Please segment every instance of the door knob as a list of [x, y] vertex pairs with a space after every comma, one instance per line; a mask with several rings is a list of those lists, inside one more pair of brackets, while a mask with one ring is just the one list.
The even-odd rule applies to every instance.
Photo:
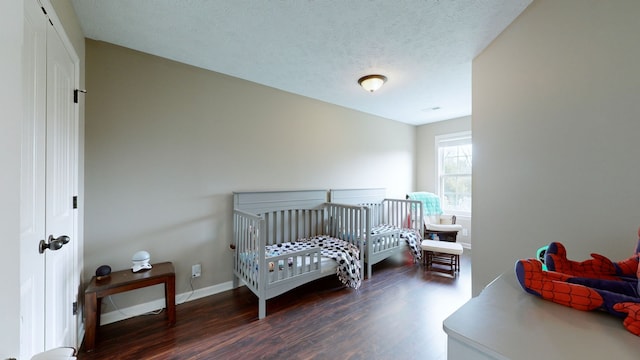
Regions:
[[39, 247], [39, 253], [43, 254], [46, 249], [49, 249], [53, 251], [58, 250], [63, 247], [63, 245], [67, 244], [70, 240], [69, 236], [63, 235], [59, 236], [58, 238], [54, 238], [52, 234], [48, 238], [48, 242], [45, 242], [45, 240], [40, 240]]

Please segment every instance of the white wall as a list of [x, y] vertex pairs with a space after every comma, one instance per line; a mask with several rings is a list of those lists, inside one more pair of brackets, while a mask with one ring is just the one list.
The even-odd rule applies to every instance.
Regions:
[[20, 321], [20, 273], [20, 241], [19, 215], [20, 201], [20, 153], [21, 125], [23, 116], [22, 103], [22, 67], [23, 3], [19, 0], [4, 1], [0, 13], [0, 48], [4, 52], [0, 59], [0, 124], [0, 200], [0, 229], [2, 229], [2, 251], [0, 251], [0, 273], [3, 274], [0, 302], [0, 358], [18, 357], [20, 347], [19, 327]]
[[[438, 192], [437, 175], [437, 153], [435, 140], [437, 136], [467, 131], [471, 131], [472, 127], [472, 120], [471, 116], [467, 116], [459, 118], [427, 124], [417, 127], [416, 144], [416, 161], [417, 167], [416, 176], [417, 180], [416, 182], [417, 186], [415, 191], [426, 191], [436, 193]], [[472, 239], [472, 221], [470, 216], [461, 216], [457, 214], [457, 223], [463, 226], [466, 231], [463, 234], [462, 230], [457, 236], [457, 241], [462, 243], [466, 247], [471, 247]]]
[[476, 296], [484, 286], [500, 273], [513, 270], [515, 260], [535, 256], [536, 249], [552, 241], [562, 241], [568, 248], [570, 258], [585, 259], [592, 252], [598, 252], [619, 260], [631, 256], [637, 241], [637, 230], [640, 223], [639, 157], [640, 111], [640, 74], [638, 62], [640, 58], [640, 21], [640, 2], [633, 0], [602, 1], [596, 0], [535, 0], [473, 63], [473, 140], [474, 144], [473, 195], [473, 292]]
[[[414, 175], [415, 127], [362, 113], [105, 43], [87, 39], [86, 189], [85, 277], [90, 277], [98, 265], [109, 264], [114, 270], [131, 267], [131, 256], [136, 250], [146, 249], [151, 253], [152, 262], [172, 261], [176, 267], [177, 293], [188, 293], [192, 264], [202, 263], [202, 277], [193, 281], [194, 288], [200, 289], [227, 283], [232, 280], [232, 253], [229, 249], [232, 235], [232, 191], [386, 187], [388, 196], [402, 196], [415, 187]], [[118, 307], [129, 306], [163, 296], [160, 288], [112, 296]], [[110, 302], [105, 302], [105, 312], [113, 312]]]

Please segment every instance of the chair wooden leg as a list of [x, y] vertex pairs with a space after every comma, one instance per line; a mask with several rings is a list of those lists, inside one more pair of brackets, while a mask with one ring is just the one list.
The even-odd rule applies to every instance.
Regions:
[[437, 253], [430, 251], [423, 251], [423, 263], [425, 270], [432, 271], [434, 263], [450, 267], [447, 272], [454, 277], [460, 270], [460, 255], [455, 254], [441, 253]]

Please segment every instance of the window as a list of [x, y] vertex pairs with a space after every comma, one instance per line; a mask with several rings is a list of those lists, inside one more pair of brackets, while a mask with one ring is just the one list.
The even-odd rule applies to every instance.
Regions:
[[438, 189], [441, 200], [443, 210], [447, 213], [459, 215], [471, 215], [472, 183], [472, 141], [471, 132], [463, 132], [436, 137], [437, 157], [438, 170], [437, 175]]

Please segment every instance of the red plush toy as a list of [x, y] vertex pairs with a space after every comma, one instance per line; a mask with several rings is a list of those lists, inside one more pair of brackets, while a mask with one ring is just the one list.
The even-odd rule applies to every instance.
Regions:
[[550, 301], [581, 310], [603, 310], [625, 319], [623, 323], [627, 330], [636, 335], [640, 336], [640, 264], [640, 228], [638, 234], [639, 238], [634, 255], [622, 261], [614, 262], [604, 256], [597, 254], [591, 254], [592, 258], [581, 262], [571, 260], [567, 258], [565, 247], [560, 243], [554, 242], [549, 245], [545, 255], [545, 264], [548, 271], [542, 270], [542, 263], [536, 259], [522, 259], [517, 261], [515, 265], [515, 271], [521, 285], [525, 291]]

